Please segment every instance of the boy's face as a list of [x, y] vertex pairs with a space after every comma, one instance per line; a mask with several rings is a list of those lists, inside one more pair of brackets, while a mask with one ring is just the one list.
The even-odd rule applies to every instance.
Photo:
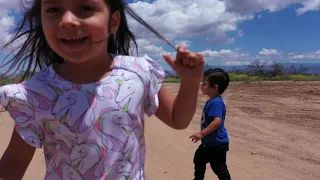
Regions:
[[203, 95], [207, 95], [207, 96], [211, 97], [215, 96], [216, 92], [216, 89], [211, 87], [209, 83], [208, 78], [209, 77], [205, 76], [203, 77], [203, 81], [201, 87], [201, 88]]

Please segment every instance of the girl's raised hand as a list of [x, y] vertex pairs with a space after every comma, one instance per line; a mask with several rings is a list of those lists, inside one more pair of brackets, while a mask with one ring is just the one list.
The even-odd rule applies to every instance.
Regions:
[[200, 81], [201, 78], [203, 74], [204, 64], [204, 60], [203, 56], [199, 53], [194, 53], [184, 49], [185, 48], [181, 45], [180, 44], [177, 51], [176, 60], [173, 60], [169, 54], [164, 54], [163, 56], [166, 61], [171, 67], [181, 78], [189, 80], [193, 80]]

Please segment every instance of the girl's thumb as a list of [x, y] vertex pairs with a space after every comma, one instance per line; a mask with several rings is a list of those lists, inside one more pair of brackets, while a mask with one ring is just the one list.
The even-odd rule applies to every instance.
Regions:
[[175, 63], [171, 56], [168, 54], [164, 54], [162, 55], [163, 57], [173, 70], [175, 70]]

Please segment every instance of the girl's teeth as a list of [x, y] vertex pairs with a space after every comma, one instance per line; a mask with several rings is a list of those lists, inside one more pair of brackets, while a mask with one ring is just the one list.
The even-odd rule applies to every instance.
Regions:
[[79, 37], [77, 38], [67, 38], [67, 40], [75, 40], [84, 39]]
[[86, 37], [82, 37], [84, 38], [72, 38], [60, 39], [65, 43], [73, 43], [77, 42], [80, 43], [85, 41], [86, 39]]

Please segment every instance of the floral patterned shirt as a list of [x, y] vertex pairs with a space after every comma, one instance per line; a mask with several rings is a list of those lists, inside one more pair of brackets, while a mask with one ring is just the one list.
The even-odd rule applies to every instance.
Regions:
[[39, 72], [30, 79], [18, 84], [7, 85], [0, 87], [0, 103], [9, 113], [15, 122], [15, 129], [26, 142], [32, 146], [44, 149], [46, 168], [45, 180], [77, 180], [86, 179], [95, 180], [99, 179], [118, 180], [144, 180], [145, 149], [144, 128], [144, 113], [150, 116], [154, 114], [158, 107], [158, 93], [165, 75], [160, 65], [146, 56], [142, 57], [137, 57], [114, 55], [115, 66], [110, 75], [98, 82], [89, 84], [75, 84], [60, 77], [51, 66]]

